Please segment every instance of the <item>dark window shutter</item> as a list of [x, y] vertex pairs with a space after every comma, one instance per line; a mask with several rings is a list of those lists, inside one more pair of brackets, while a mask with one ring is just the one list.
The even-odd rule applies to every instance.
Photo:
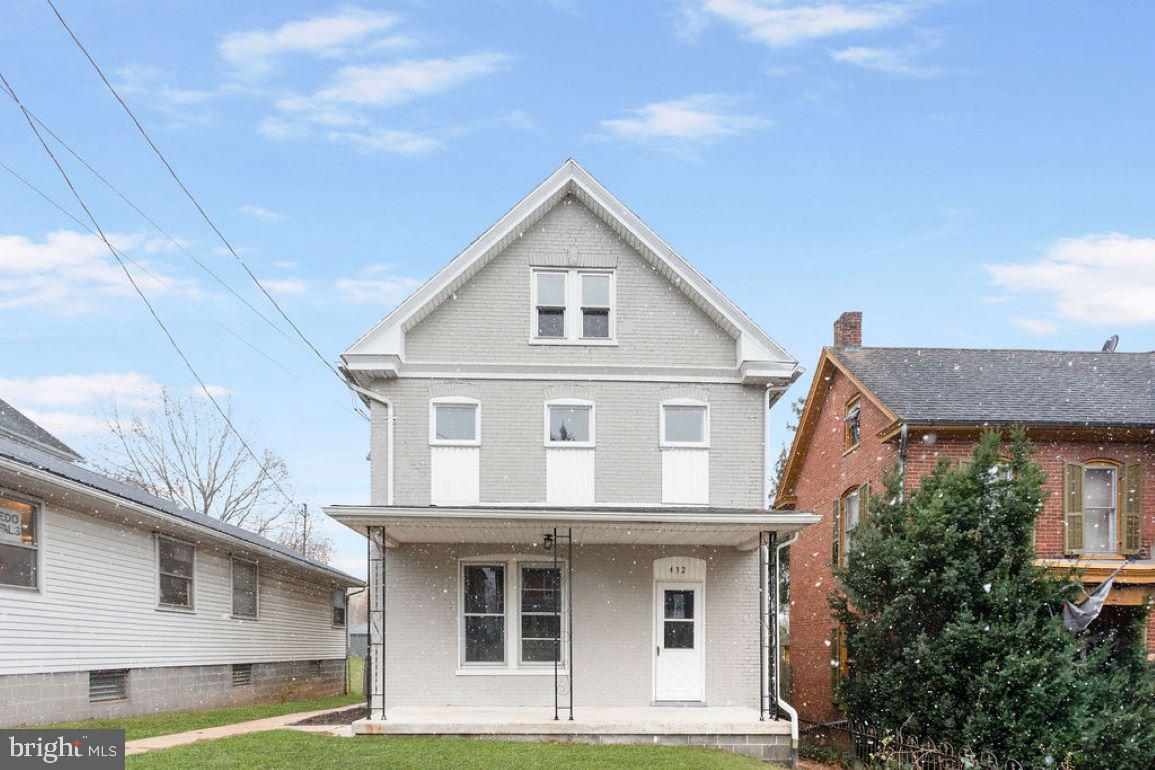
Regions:
[[1083, 522], [1084, 479], [1084, 466], [1080, 463], [1065, 463], [1063, 481], [1064, 517], [1064, 552], [1070, 555], [1081, 555], [1084, 549]]
[[842, 676], [842, 627], [834, 627], [831, 632], [830, 657], [830, 682], [832, 697], [832, 701], [836, 706], [840, 704], [839, 686]]
[[831, 518], [832, 530], [832, 567], [840, 566], [841, 550], [841, 500], [837, 498], [833, 501]]
[[859, 524], [865, 523], [869, 518], [869, 503], [871, 492], [871, 487], [869, 481], [859, 487]]
[[1140, 463], [1133, 462], [1125, 464], [1123, 474], [1123, 512], [1122, 516], [1123, 528], [1123, 553], [1127, 555], [1138, 553], [1141, 548], [1142, 523], [1143, 519], [1141, 495], [1142, 487], [1142, 469]]

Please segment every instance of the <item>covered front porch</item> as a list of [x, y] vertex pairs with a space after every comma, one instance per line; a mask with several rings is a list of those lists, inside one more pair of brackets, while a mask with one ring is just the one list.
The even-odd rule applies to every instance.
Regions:
[[789, 535], [817, 519], [806, 513], [692, 508], [402, 507], [330, 507], [326, 512], [369, 539], [370, 717], [354, 725], [357, 734], [445, 735], [534, 740], [709, 745], [780, 762], [791, 762], [797, 745], [794, 712], [778, 695], [777, 578], [779, 553]]

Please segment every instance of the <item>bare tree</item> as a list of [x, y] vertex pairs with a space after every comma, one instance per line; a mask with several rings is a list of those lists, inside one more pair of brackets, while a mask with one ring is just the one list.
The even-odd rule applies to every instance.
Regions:
[[255, 460], [229, 425], [233, 409], [228, 399], [218, 399], [228, 417], [227, 421], [208, 401], [193, 397], [179, 397], [164, 389], [155, 408], [126, 414], [113, 402], [105, 418], [109, 432], [104, 462], [97, 463], [98, 469], [107, 475], [174, 502], [186, 508], [251, 531], [328, 563], [334, 554], [331, 540], [310, 528], [308, 520], [299, 516], [300, 508], [286, 496], [290, 493], [289, 472], [283, 459], [268, 449], [260, 450]]

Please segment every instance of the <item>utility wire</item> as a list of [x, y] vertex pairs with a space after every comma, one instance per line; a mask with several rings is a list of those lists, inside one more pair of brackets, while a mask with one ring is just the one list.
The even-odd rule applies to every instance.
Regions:
[[223, 409], [161, 318], [127, 266], [126, 262], [111, 243], [64, 168], [51, 149], [5, 76], [0, 71], [0, 83], [21, 109], [24, 118], [40, 144], [55, 166], [90, 221], [97, 234], [115, 258], [134, 290], [146, 306], [150, 314], [209, 400], [243, 447], [257, 464], [262, 473], [291, 506], [297, 505], [294, 500], [268, 471], [265, 465], [234, 425], [227, 412]]
[[[4, 162], [0, 160], [0, 168], [15, 178], [70, 219], [77, 225], [93, 235], [97, 235], [96, 231], [90, 226], [78, 218], [74, 214]], [[210, 319], [216, 325], [292, 377], [298, 376], [278, 361], [226, 325], [210, 315]], [[163, 286], [169, 287], [168, 281], [150, 270], [143, 264], [121, 251], [121, 256]]]
[[[107, 77], [102, 69], [65, 20], [52, 0], [45, 0], [65, 30], [96, 72], [112, 95], [122, 107], [146, 142], [160, 160], [174, 180], [235, 259], [240, 263], [243, 269], [285, 320], [325, 366], [345, 385], [348, 385], [345, 379], [295, 323], [273, 296], [257, 278], [243, 258], [237, 252], [194, 195], [182, 180], [166, 157], [152, 139], [132, 110]], [[369, 419], [359, 411], [363, 418]]]

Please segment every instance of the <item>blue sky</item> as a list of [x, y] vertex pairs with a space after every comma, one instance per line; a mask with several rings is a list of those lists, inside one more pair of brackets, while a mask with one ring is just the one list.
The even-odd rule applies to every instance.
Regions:
[[[1155, 348], [1155, 231], [1151, 179], [1155, 178], [1154, 5], [1077, 2], [680, 0], [623, 2], [503, 0], [380, 3], [58, 0], [59, 7], [232, 242], [330, 360], [571, 155], [575, 157], [810, 368], [840, 310], [864, 310], [866, 344], [1095, 349], [1114, 332], [1125, 351]], [[162, 385], [184, 392], [194, 385], [98, 242], [14, 179], [0, 171], [0, 394], [91, 453], [102, 403], [148, 404]], [[207, 381], [230, 394], [244, 431], [287, 458], [298, 494], [313, 505], [367, 500], [367, 432], [340, 384], [302, 349], [274, 332], [74, 163], [69, 166], [105, 230], [154, 275], [142, 283]], [[41, 0], [10, 0], [0, 24], [0, 68], [31, 109], [181, 242], [269, 316], [274, 315], [172, 183]], [[0, 159], [74, 212], [78, 208], [8, 101], [0, 109]], [[363, 546], [333, 525], [344, 568], [359, 570]], [[779, 408], [773, 424], [780, 438], [787, 410]]]

